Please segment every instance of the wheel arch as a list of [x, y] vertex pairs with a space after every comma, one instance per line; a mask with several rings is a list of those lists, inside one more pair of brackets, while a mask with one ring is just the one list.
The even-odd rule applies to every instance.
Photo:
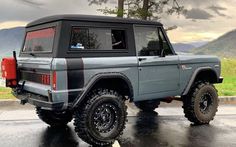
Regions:
[[99, 87], [104, 88], [112, 88], [112, 90], [116, 90], [122, 93], [123, 95], [128, 96], [128, 97], [132, 102], [133, 98], [133, 87], [131, 83], [131, 82], [127, 76], [121, 73], [100, 73], [102, 74], [97, 74], [91, 78], [87, 84], [86, 84], [83, 92], [73, 103], [73, 108], [75, 107], [82, 102], [87, 94], [92, 90]]
[[192, 86], [195, 82], [200, 80], [205, 81], [207, 81], [211, 83], [217, 83], [218, 81], [218, 79], [216, 71], [210, 67], [202, 67], [197, 69], [196, 69], [192, 75], [192, 76], [189, 82], [188, 83], [188, 84], [182, 94], [183, 95], [187, 95]]

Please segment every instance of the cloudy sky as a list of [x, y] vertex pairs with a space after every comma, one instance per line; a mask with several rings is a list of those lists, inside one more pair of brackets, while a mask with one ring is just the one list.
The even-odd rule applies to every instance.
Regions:
[[[236, 0], [178, 0], [180, 4], [184, 5], [188, 12], [184, 15], [174, 16], [163, 15], [161, 21], [166, 27], [175, 25], [179, 27], [174, 30], [168, 32], [172, 42], [185, 42], [210, 41], [231, 30], [236, 29]], [[59, 14], [80, 14], [99, 15], [103, 15], [102, 13], [97, 11], [97, 9], [107, 7], [112, 7], [116, 6], [116, 0], [110, 0], [107, 4], [99, 6], [97, 5], [88, 6], [88, 0], [0, 0], [0, 29], [26, 25], [29, 22], [38, 18], [50, 15]]]

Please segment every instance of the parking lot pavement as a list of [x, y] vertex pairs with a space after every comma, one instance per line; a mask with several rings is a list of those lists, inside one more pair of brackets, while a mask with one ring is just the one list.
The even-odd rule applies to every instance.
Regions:
[[[133, 147], [141, 147], [148, 146], [146, 147], [169, 146], [212, 146], [216, 147], [227, 146], [236, 146], [236, 105], [220, 105], [217, 115], [210, 125], [194, 126], [184, 118], [180, 102], [174, 106], [168, 107], [168, 105], [163, 105], [154, 112], [145, 113], [141, 112], [132, 105], [129, 105], [128, 114], [128, 121], [123, 136], [112, 146]], [[38, 119], [33, 108], [29, 106], [27, 109], [15, 108], [15, 110], [5, 109], [0, 109], [0, 147], [51, 147], [55, 146], [58, 147], [62, 146], [75, 147], [85, 147], [90, 146], [78, 138], [74, 131], [73, 122], [69, 123], [68, 127], [57, 129], [49, 127]]]

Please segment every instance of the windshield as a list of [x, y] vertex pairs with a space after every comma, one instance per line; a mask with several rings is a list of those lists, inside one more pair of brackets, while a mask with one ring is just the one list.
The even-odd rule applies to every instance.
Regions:
[[43, 29], [35, 31], [27, 32], [25, 40], [24, 47], [22, 51], [25, 52], [44, 52], [52, 52], [53, 45], [55, 32], [55, 28], [53, 27], [51, 28]]

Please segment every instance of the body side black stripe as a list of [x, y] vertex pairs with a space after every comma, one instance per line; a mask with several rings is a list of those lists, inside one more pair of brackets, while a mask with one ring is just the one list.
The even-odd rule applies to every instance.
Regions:
[[[82, 58], [66, 58], [67, 65], [67, 69], [68, 89], [76, 89], [83, 88], [84, 86], [84, 66]], [[68, 92], [69, 102], [71, 102], [78, 96], [80, 92], [79, 91], [77, 92]]]

